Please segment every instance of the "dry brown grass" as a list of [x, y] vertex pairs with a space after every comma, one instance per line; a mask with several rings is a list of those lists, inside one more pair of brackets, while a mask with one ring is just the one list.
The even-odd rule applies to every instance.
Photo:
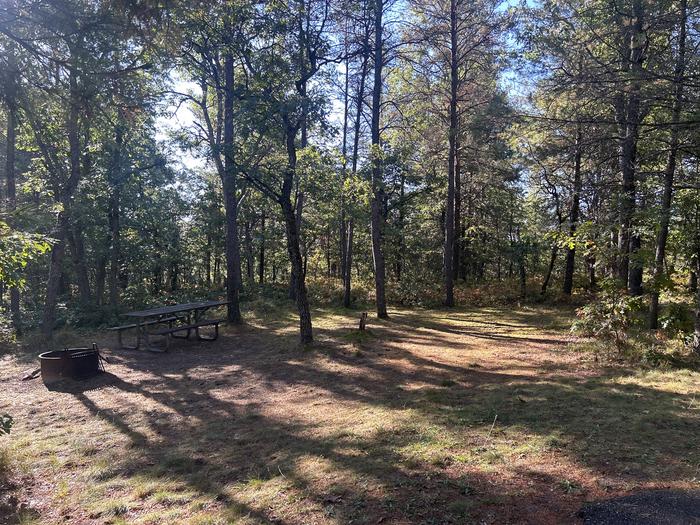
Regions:
[[393, 310], [389, 322], [370, 321], [368, 334], [355, 331], [357, 314], [328, 309], [315, 312], [316, 342], [312, 348], [298, 348], [293, 313], [264, 305], [264, 314], [249, 313], [245, 327], [227, 327], [217, 343], [178, 342], [168, 355], [106, 349], [109, 373], [71, 392], [49, 392], [40, 381], [21, 382], [21, 372], [30, 367], [26, 354], [16, 352], [0, 357], [0, 410], [14, 414], [17, 427], [0, 444], [13, 458], [9, 484], [24, 523], [290, 523], [576, 523], [576, 511], [583, 501], [649, 487], [697, 487], [699, 478], [700, 374], [687, 371], [640, 372], [622, 368], [601, 368], [571, 344], [567, 329], [570, 312], [542, 308], [457, 310]]

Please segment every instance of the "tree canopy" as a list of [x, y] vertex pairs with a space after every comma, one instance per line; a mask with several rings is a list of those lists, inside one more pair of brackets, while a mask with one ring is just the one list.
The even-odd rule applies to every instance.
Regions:
[[[180, 300], [221, 296], [229, 301], [227, 321], [239, 324], [246, 301], [256, 294], [283, 292], [297, 307], [301, 343], [313, 341], [312, 306], [325, 300], [350, 308], [373, 303], [380, 318], [390, 315], [387, 305], [453, 306], [469, 302], [466, 290], [495, 282], [522, 301], [578, 296], [589, 302], [601, 288], [640, 298], [651, 329], [659, 328], [665, 302], [672, 292], [696, 293], [700, 269], [699, 48], [700, 4], [695, 0], [543, 0], [518, 4], [496, 0], [366, 0], [225, 1], [149, 3], [102, 0], [9, 0], [0, 6], [0, 132], [2, 172], [0, 218], [0, 302], [16, 333], [38, 329], [48, 336], [61, 325], [107, 326], [124, 310]], [[700, 352], [700, 316], [698, 312], [693, 346]]]

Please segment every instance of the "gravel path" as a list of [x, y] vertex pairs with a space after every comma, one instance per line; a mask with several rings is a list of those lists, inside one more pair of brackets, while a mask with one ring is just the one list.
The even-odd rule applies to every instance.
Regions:
[[581, 514], [585, 525], [685, 525], [700, 524], [700, 491], [680, 491], [659, 490], [642, 492], [632, 495], [588, 504], [582, 509]]

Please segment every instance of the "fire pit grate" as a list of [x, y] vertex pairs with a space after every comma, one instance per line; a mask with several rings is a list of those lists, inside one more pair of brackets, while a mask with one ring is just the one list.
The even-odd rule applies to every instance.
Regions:
[[87, 379], [105, 371], [101, 356], [95, 343], [94, 342], [92, 348], [66, 348], [63, 350], [45, 352], [39, 355], [41, 367], [41, 375], [44, 383], [49, 383], [67, 379], [81, 380]]

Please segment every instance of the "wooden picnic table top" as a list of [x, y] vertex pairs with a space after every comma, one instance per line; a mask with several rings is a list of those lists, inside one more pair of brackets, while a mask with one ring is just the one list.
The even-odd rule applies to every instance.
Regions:
[[128, 317], [143, 318], [154, 317], [181, 312], [212, 308], [218, 306], [228, 305], [228, 301], [215, 300], [195, 302], [171, 305], [138, 311], [130, 312], [123, 315]]

